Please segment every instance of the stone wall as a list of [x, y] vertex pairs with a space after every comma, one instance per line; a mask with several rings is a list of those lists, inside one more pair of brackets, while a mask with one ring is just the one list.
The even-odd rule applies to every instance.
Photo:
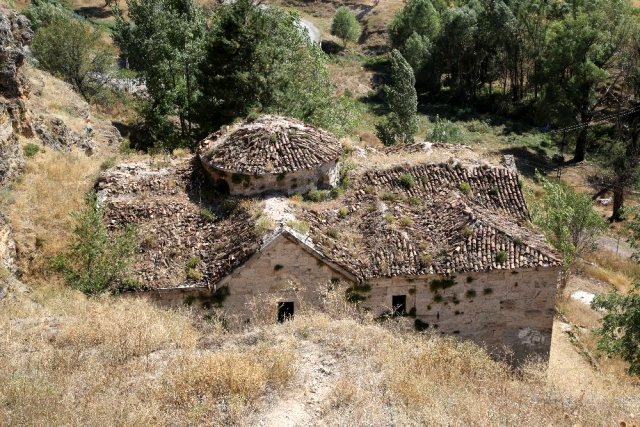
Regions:
[[[471, 340], [486, 347], [489, 351], [502, 352], [504, 345], [512, 348], [516, 362], [533, 353], [547, 359], [549, 353], [555, 303], [556, 287], [559, 271], [556, 267], [524, 270], [496, 270], [489, 272], [462, 274], [450, 279], [433, 275], [416, 278], [378, 278], [363, 286], [351, 286], [349, 295], [378, 316], [391, 312], [393, 295], [406, 295], [406, 315], [420, 328], [433, 333], [456, 336], [464, 340]], [[325, 264], [301, 245], [281, 236], [264, 250], [256, 255], [217, 285], [217, 294], [204, 290], [176, 290], [151, 292], [152, 297], [164, 305], [180, 305], [186, 302], [220, 307], [225, 315], [245, 322], [256, 315], [257, 310], [275, 318], [278, 301], [293, 301], [297, 312], [306, 304], [316, 305], [329, 284], [338, 280], [349, 282], [349, 276]], [[263, 301], [258, 307], [251, 301]]]
[[393, 295], [407, 295], [407, 314], [416, 319], [416, 324], [426, 330], [445, 335], [451, 335], [483, 345], [491, 351], [500, 351], [503, 346], [511, 347], [517, 361], [532, 353], [547, 358], [549, 353], [555, 306], [556, 288], [559, 272], [558, 267], [516, 270], [494, 270], [490, 272], [459, 274], [451, 280], [436, 276], [426, 276], [419, 278], [384, 278], [373, 281], [369, 292], [363, 292], [363, 304], [379, 315], [391, 310]]
[[230, 194], [248, 196], [271, 192], [283, 193], [288, 195], [296, 193], [305, 193], [314, 189], [328, 189], [333, 187], [338, 183], [339, 175], [339, 166], [337, 161], [333, 161], [313, 169], [304, 169], [282, 174], [246, 175], [220, 171], [212, 168], [203, 162], [204, 166], [211, 178], [214, 185], [220, 186], [220, 181], [224, 181], [228, 187]]
[[185, 303], [202, 304], [221, 307], [226, 315], [239, 318], [245, 321], [253, 316], [252, 301], [272, 301], [271, 313], [275, 316], [278, 301], [294, 301], [296, 312], [305, 304], [316, 305], [324, 292], [332, 282], [349, 280], [346, 275], [324, 263], [301, 245], [284, 236], [279, 236], [261, 252], [255, 255], [215, 286], [218, 293], [201, 288], [196, 290], [182, 289], [153, 291], [149, 292], [153, 299], [165, 306], [179, 306]]

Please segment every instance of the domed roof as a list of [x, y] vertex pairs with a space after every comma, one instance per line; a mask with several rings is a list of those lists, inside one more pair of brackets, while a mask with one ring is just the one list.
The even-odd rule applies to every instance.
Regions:
[[335, 136], [323, 130], [308, 126], [298, 120], [275, 116], [263, 116], [257, 119], [222, 129], [210, 135], [200, 143], [199, 151], [200, 159], [210, 167], [228, 172], [248, 175], [279, 174], [304, 169], [310, 169], [338, 159], [342, 152], [342, 146]]

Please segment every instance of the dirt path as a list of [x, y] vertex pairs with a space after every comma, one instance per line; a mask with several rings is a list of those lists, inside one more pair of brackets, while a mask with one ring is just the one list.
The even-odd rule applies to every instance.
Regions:
[[562, 329], [562, 322], [555, 320], [553, 327], [552, 342], [549, 362], [548, 377], [551, 382], [561, 390], [574, 397], [579, 398], [586, 390], [600, 387], [602, 381], [588, 362], [577, 351], [573, 345], [569, 340], [568, 335]]
[[336, 362], [334, 358], [324, 353], [319, 345], [306, 340], [301, 342], [297, 349], [298, 355], [297, 378], [296, 385], [292, 387], [270, 408], [256, 425], [261, 426], [272, 426], [285, 427], [290, 426], [317, 425], [317, 419], [321, 410], [321, 406], [331, 390], [331, 385], [336, 373]]

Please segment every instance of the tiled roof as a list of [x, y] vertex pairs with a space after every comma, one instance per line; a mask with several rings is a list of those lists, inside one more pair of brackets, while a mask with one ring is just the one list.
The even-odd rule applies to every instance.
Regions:
[[[296, 217], [310, 224], [308, 240], [314, 252], [362, 281], [381, 276], [439, 274], [445, 275], [463, 272], [558, 266], [560, 260], [528, 222], [529, 217], [516, 174], [503, 168], [481, 167], [465, 168], [444, 164], [423, 164], [368, 172], [354, 176], [352, 186], [340, 201], [341, 211], [335, 203], [325, 204], [304, 203], [296, 207]], [[148, 288], [212, 286], [241, 265], [261, 248], [266, 236], [256, 234], [256, 217], [232, 199], [210, 193], [199, 163], [194, 159], [173, 160], [169, 167], [156, 170], [149, 164], [122, 165], [104, 173], [98, 184], [100, 199], [105, 204], [108, 224], [115, 229], [129, 222], [138, 224], [143, 245], [133, 270]], [[186, 279], [187, 261], [195, 255], [200, 258], [201, 279]], [[202, 214], [205, 208], [215, 213], [215, 220]]]
[[248, 121], [230, 128], [221, 130], [205, 138], [200, 144], [199, 153], [202, 160], [210, 167], [228, 172], [248, 175], [279, 174], [304, 169], [310, 169], [338, 159], [342, 152], [342, 147], [336, 137], [326, 131], [308, 126], [297, 120], [274, 116], [263, 116], [253, 121]]
[[476, 167], [467, 169], [446, 164], [427, 164], [366, 173], [356, 180], [355, 187], [343, 202], [348, 214], [335, 209], [301, 211], [300, 215], [311, 224], [312, 239], [326, 256], [363, 279], [379, 276], [434, 274], [451, 274], [470, 271], [525, 268], [560, 265], [557, 256], [528, 222], [529, 217], [516, 174], [503, 168]]

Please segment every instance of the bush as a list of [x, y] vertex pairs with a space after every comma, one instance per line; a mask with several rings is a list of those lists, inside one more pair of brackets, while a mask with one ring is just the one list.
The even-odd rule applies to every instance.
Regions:
[[23, 151], [24, 155], [28, 158], [31, 158], [35, 156], [40, 150], [40, 146], [36, 144], [32, 143], [28, 143], [23, 147]]
[[343, 6], [343, 7], [338, 8], [332, 22], [331, 29], [331, 34], [341, 39], [346, 48], [347, 41], [356, 42], [362, 31], [361, 27], [356, 18], [355, 14], [347, 7]]
[[315, 190], [310, 190], [306, 195], [306, 199], [313, 202], [320, 202], [328, 200], [332, 199], [331, 198], [331, 191], [327, 190], [323, 190], [313, 189]]
[[410, 189], [415, 186], [415, 178], [410, 174], [402, 174], [399, 179], [400, 184], [406, 189]]
[[433, 125], [433, 126], [429, 133], [429, 138], [431, 142], [444, 143], [460, 142], [462, 140], [463, 134], [461, 127], [457, 124], [445, 119], [442, 119], [437, 115]]
[[458, 187], [461, 192], [466, 195], [469, 195], [471, 192], [471, 187], [469, 183], [464, 181], [463, 181], [459, 183]]
[[128, 272], [138, 246], [135, 229], [129, 226], [117, 234], [110, 236], [104, 222], [104, 211], [98, 204], [95, 194], [88, 196], [88, 206], [84, 211], [74, 214], [76, 224], [67, 251], [57, 256], [55, 260], [55, 265], [63, 274], [67, 284], [89, 295], [93, 295], [105, 292], [115, 292], [132, 286], [132, 282], [128, 277]]
[[102, 34], [87, 23], [68, 16], [56, 16], [50, 24], [36, 32], [32, 45], [33, 53], [38, 62], [39, 66], [52, 73], [59, 76], [70, 84], [87, 100], [94, 95], [104, 83], [104, 77], [108, 72], [113, 64], [113, 52], [102, 39]]
[[508, 256], [507, 252], [501, 250], [497, 252], [495, 259], [497, 263], [501, 264], [507, 261], [508, 257]]
[[562, 286], [566, 285], [571, 269], [578, 257], [592, 250], [595, 246], [595, 239], [607, 229], [607, 224], [594, 209], [591, 198], [587, 195], [579, 194], [572, 188], [560, 181], [552, 181], [542, 178], [538, 173], [537, 177], [542, 183], [544, 195], [540, 202], [532, 204], [532, 219], [534, 223], [541, 227], [547, 239], [561, 254], [563, 259]]
[[640, 283], [636, 282], [627, 295], [622, 295], [615, 290], [607, 294], [595, 296], [591, 306], [597, 310], [604, 310], [606, 314], [602, 317], [602, 326], [594, 332], [599, 336], [598, 348], [608, 354], [620, 356], [629, 363], [628, 373], [640, 376], [640, 293]]

